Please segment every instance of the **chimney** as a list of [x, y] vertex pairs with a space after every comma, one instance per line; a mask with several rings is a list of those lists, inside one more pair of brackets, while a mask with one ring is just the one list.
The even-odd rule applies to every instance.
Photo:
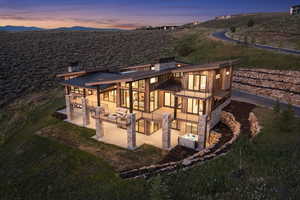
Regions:
[[160, 58], [158, 63], [154, 65], [153, 69], [157, 71], [165, 70], [167, 69], [176, 68], [176, 66], [175, 57], [168, 57], [166, 58]]
[[79, 62], [74, 62], [70, 63], [70, 65], [68, 67], [68, 72], [71, 73], [69, 72], [74, 72], [79, 71]]

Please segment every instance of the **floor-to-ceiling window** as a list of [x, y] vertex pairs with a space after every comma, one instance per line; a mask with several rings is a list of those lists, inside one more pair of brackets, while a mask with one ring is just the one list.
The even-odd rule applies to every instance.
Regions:
[[139, 119], [136, 123], [136, 130], [137, 132], [149, 135], [154, 133], [159, 130], [160, 126], [159, 128], [159, 123], [155, 121], [147, 120], [143, 119]]
[[172, 93], [168, 92], [165, 92], [164, 95], [164, 106], [169, 107], [175, 107], [175, 97]]
[[[145, 109], [145, 93], [143, 92], [145, 88], [145, 80], [141, 80], [133, 82], [132, 81], [132, 86], [133, 90], [132, 94], [133, 100], [133, 109], [141, 111], [144, 111]], [[129, 108], [130, 106], [129, 89], [128, 91], [129, 85], [128, 83], [121, 83], [121, 88], [122, 86], [121, 93], [121, 107]]]
[[186, 133], [188, 133], [197, 134], [198, 132], [197, 128], [197, 124], [195, 123], [186, 122], [186, 128], [185, 126], [186, 130], [185, 129]]
[[188, 89], [191, 90], [200, 91], [204, 91], [206, 90], [207, 80], [207, 76], [198, 74], [189, 74], [188, 77]]
[[157, 90], [155, 91], [150, 92], [150, 112], [154, 111], [154, 110], [158, 109], [159, 105], [158, 96], [158, 92]]
[[204, 103], [202, 100], [191, 98], [186, 99], [188, 100], [187, 108], [187, 112], [193, 114], [203, 114], [204, 106], [203, 107]]
[[129, 108], [130, 105], [129, 100], [129, 91], [127, 90], [121, 89], [121, 106], [127, 108]]

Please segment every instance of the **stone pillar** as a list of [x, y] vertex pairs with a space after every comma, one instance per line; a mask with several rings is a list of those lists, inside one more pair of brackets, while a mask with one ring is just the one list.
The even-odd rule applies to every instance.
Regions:
[[101, 140], [104, 136], [104, 133], [103, 122], [100, 118], [101, 112], [102, 112], [102, 108], [100, 107], [96, 107], [95, 118], [96, 134], [96, 136], [95, 136], [97, 140]]
[[206, 141], [209, 141], [210, 137], [210, 133], [211, 127], [210, 122], [207, 122], [206, 135]]
[[164, 115], [163, 113], [162, 128], [162, 148], [165, 150], [170, 150], [171, 146], [171, 131], [170, 114], [166, 113]]
[[90, 123], [89, 112], [87, 103], [87, 99], [86, 98], [82, 98], [82, 114], [83, 126], [86, 127], [88, 127], [86, 126]]
[[127, 130], [127, 141], [128, 149], [133, 150], [136, 148], [136, 115], [135, 113], [131, 113], [128, 115], [127, 122], [128, 123]]
[[66, 105], [66, 110], [67, 120], [70, 121], [72, 120], [73, 114], [72, 116], [73, 110], [71, 103], [71, 95], [65, 95]]
[[206, 144], [206, 140], [205, 136], [206, 138], [207, 124], [207, 115], [199, 115], [198, 128], [198, 149], [200, 150], [204, 149], [206, 145], [205, 142]]

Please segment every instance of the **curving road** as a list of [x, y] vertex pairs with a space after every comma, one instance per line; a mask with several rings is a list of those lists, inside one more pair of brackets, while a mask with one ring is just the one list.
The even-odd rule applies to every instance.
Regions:
[[[276, 104], [276, 101], [272, 99], [267, 97], [259, 96], [242, 91], [241, 90], [233, 89], [232, 94], [232, 99], [238, 101], [249, 103], [251, 103], [255, 105], [271, 108]], [[293, 106], [296, 116], [300, 117], [300, 107], [298, 106]], [[288, 105], [285, 103], [281, 102], [280, 104], [281, 108], [287, 108]]]
[[[286, 49], [282, 48], [278, 48], [270, 46], [257, 44], [251, 46], [262, 49], [275, 51], [283, 53], [291, 54], [296, 55], [300, 55], [300, 51], [296, 50]], [[244, 43], [238, 40], [235, 40], [230, 38], [226, 36], [226, 31], [222, 31], [220, 32], [215, 32], [211, 35], [214, 37], [221, 40], [226, 41], [227, 41], [239, 44], [244, 44]]]

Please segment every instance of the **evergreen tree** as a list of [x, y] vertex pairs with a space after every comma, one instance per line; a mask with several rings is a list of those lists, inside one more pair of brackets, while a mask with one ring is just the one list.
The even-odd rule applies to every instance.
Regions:
[[150, 184], [151, 186], [150, 195], [150, 199], [153, 200], [166, 200], [170, 199], [169, 196], [168, 190], [168, 186], [164, 183], [160, 175], [158, 175], [152, 179]]

